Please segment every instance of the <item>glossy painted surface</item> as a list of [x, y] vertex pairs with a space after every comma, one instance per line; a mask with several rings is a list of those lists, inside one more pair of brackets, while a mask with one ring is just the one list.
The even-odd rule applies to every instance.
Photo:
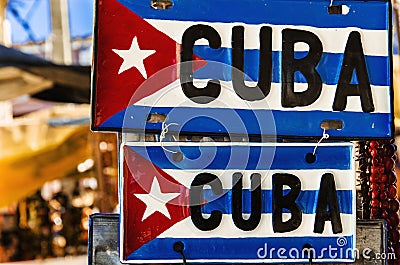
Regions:
[[[167, 10], [157, 10], [150, 8], [148, 0], [133, 1], [129, 0], [97, 0], [97, 13], [96, 17], [92, 129], [103, 131], [115, 131], [132, 130], [142, 132], [146, 130], [161, 131], [161, 123], [146, 122], [149, 114], [166, 114], [168, 123], [178, 123], [169, 129], [189, 133], [226, 134], [257, 134], [299, 137], [317, 137], [322, 135], [320, 125], [323, 120], [342, 120], [343, 130], [330, 130], [331, 137], [348, 139], [361, 138], [387, 138], [392, 136], [393, 130], [391, 87], [391, 52], [390, 3], [383, 1], [335, 1], [336, 6], [344, 3], [350, 8], [347, 15], [327, 14], [329, 1], [274, 0], [270, 1], [235, 1], [221, 0], [215, 1], [175, 0], [172, 8]], [[321, 95], [314, 101], [304, 106], [287, 107], [284, 103], [283, 86], [283, 71], [289, 66], [282, 64], [283, 33], [285, 29], [311, 32], [322, 42], [322, 55], [315, 68], [322, 81]], [[232, 42], [233, 28], [239, 25], [244, 27], [244, 70], [247, 87], [255, 87], [259, 76], [260, 32], [261, 27], [272, 27], [271, 90], [265, 98], [253, 101], [245, 100], [236, 95], [232, 79]], [[351, 31], [360, 33], [363, 56], [370, 88], [363, 88], [371, 91], [373, 111], [362, 109], [360, 96], [348, 96], [344, 110], [338, 110], [333, 107], [344, 61], [344, 55]], [[211, 48], [207, 39], [197, 40], [193, 48], [195, 62], [193, 75], [195, 87], [204, 87], [209, 79], [219, 80], [222, 92], [208, 104], [200, 104], [188, 98], [183, 91], [179, 64], [182, 60], [183, 35], [191, 27], [199, 24], [209, 26], [217, 32], [221, 40], [220, 48]], [[135, 39], [140, 49], [132, 50], [128, 58], [143, 58], [131, 64], [129, 69], [119, 70], [126, 62], [115, 50], [129, 51]], [[299, 70], [293, 74], [294, 92], [300, 94], [308, 89], [307, 80]], [[294, 49], [294, 59], [299, 60], [309, 54], [309, 46], [303, 42], [296, 42]], [[350, 84], [359, 84], [359, 74], [354, 69]], [[228, 14], [223, 10], [229, 7]]]
[[[313, 164], [306, 162], [305, 155], [313, 152], [315, 145], [305, 144], [260, 144], [204, 143], [200, 145], [196, 143], [166, 143], [162, 146], [158, 143], [127, 143], [121, 147], [121, 237], [120, 242], [121, 260], [131, 263], [182, 263], [181, 255], [173, 250], [173, 245], [177, 242], [184, 243], [184, 253], [188, 262], [219, 262], [282, 263], [284, 256], [289, 257], [283, 262], [308, 262], [307, 256], [301, 256], [302, 248], [306, 244], [310, 244], [315, 250], [317, 254], [315, 261], [349, 262], [354, 258], [349, 251], [355, 247], [355, 229], [356, 225], [354, 167], [352, 160], [352, 144], [321, 144], [316, 151], [316, 160]], [[299, 193], [295, 198], [295, 203], [301, 212], [300, 223], [298, 227], [287, 232], [279, 232], [275, 217], [279, 215], [274, 209], [280, 205], [274, 194], [277, 187], [273, 179], [289, 173], [299, 179], [300, 187]], [[234, 194], [233, 176], [236, 172], [243, 175], [242, 214], [253, 215], [251, 179], [257, 174], [261, 175], [260, 205], [260, 220], [255, 228], [246, 231], [234, 221], [233, 205], [237, 205], [238, 196]], [[333, 234], [334, 226], [331, 221], [326, 221], [322, 233], [314, 232], [317, 213], [321, 210], [318, 202], [319, 198], [328, 196], [328, 192], [322, 190], [322, 179], [325, 174], [333, 174], [342, 230]], [[193, 207], [194, 184], [202, 173], [213, 174], [221, 183], [221, 195], [206, 184], [202, 189], [201, 214], [207, 219], [215, 211], [221, 212], [222, 218], [214, 229], [203, 230], [198, 227]], [[282, 215], [286, 223], [295, 213], [283, 207]], [[172, 152], [181, 152], [183, 159], [178, 159]], [[322, 249], [336, 248], [331, 254]], [[289, 192], [288, 188], [284, 188], [282, 195], [286, 196]], [[284, 248], [285, 252], [278, 255], [278, 248]], [[296, 251], [300, 252], [300, 256], [296, 256]]]

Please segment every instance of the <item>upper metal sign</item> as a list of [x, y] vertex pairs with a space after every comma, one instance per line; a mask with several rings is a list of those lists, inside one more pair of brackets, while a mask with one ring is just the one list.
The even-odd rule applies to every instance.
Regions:
[[[393, 130], [391, 76], [391, 54], [390, 1], [335, 1], [334, 14], [328, 12], [330, 1], [274, 0], [216, 0], [210, 1], [174, 0], [170, 9], [158, 10], [150, 7], [150, 0], [97, 0], [93, 86], [93, 96], [92, 129], [97, 130], [161, 131], [163, 121], [175, 124], [168, 129], [188, 133], [271, 135], [295, 137], [316, 137], [322, 135], [321, 123], [328, 129], [331, 137], [352, 139], [361, 138], [386, 138], [392, 136]], [[153, 114], [158, 114], [155, 120]]]

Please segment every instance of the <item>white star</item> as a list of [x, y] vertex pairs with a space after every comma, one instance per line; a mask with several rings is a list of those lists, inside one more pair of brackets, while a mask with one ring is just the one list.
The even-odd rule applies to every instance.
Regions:
[[125, 71], [133, 67], [135, 67], [142, 75], [145, 79], [147, 79], [147, 75], [143, 60], [145, 59], [156, 52], [155, 50], [141, 50], [139, 47], [138, 42], [136, 36], [135, 36], [132, 41], [131, 47], [127, 50], [124, 50], [112, 49], [113, 53], [114, 52], [118, 55], [124, 60], [120, 67], [118, 74], [120, 74]]
[[146, 209], [142, 218], [142, 222], [147, 218], [154, 213], [158, 211], [169, 219], [171, 219], [169, 212], [166, 206], [166, 203], [179, 196], [181, 193], [161, 193], [160, 186], [156, 177], [154, 177], [151, 187], [150, 193], [146, 194], [135, 194], [133, 195], [142, 201], [142, 202], [146, 204]]

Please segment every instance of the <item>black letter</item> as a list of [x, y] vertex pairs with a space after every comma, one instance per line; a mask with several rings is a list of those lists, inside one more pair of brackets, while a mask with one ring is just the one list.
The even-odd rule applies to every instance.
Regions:
[[222, 184], [218, 177], [212, 174], [208, 173], [201, 173], [196, 176], [191, 185], [190, 192], [190, 204], [191, 218], [194, 225], [199, 229], [203, 231], [209, 231], [214, 229], [218, 227], [221, 221], [222, 217], [222, 212], [217, 210], [213, 210], [209, 218], [207, 219], [204, 218], [201, 211], [202, 197], [202, 191], [205, 185], [211, 186], [212, 191], [217, 195], [221, 195], [223, 191], [222, 188]]
[[[348, 96], [360, 96], [361, 104], [363, 112], [374, 112], [374, 107], [371, 89], [362, 46], [360, 34], [359, 32], [354, 31], [350, 33], [346, 46], [341, 70], [336, 93], [333, 105], [333, 111], [342, 111], [346, 108]], [[353, 71], [355, 70], [359, 84], [350, 84], [352, 79]]]
[[216, 49], [221, 46], [221, 39], [217, 31], [210, 26], [204, 25], [195, 25], [188, 28], [184, 33], [182, 39], [182, 46], [180, 70], [180, 79], [182, 88], [185, 95], [194, 102], [201, 104], [206, 104], [216, 99], [220, 95], [221, 88], [218, 80], [210, 80], [205, 88], [198, 88], [193, 85], [193, 66], [192, 62], [193, 58], [193, 48], [196, 41], [203, 38], [207, 39], [210, 47]]
[[242, 178], [243, 177], [241, 173], [234, 173], [233, 176], [232, 202], [232, 217], [235, 224], [239, 229], [246, 231], [250, 231], [255, 229], [258, 225], [261, 219], [262, 202], [261, 179], [261, 175], [257, 173], [251, 174], [251, 213], [250, 217], [246, 221], [243, 217], [242, 213], [243, 207], [242, 198], [242, 191], [243, 187]]
[[[294, 230], [298, 228], [302, 221], [302, 213], [300, 208], [295, 202], [300, 193], [301, 187], [301, 183], [298, 177], [294, 175], [290, 174], [277, 173], [272, 176], [273, 190], [272, 207], [273, 205], [273, 228], [274, 232], [289, 232]], [[283, 208], [287, 209], [291, 212], [291, 217], [287, 222], [283, 222], [282, 216], [283, 212]], [[285, 196], [283, 196], [283, 186], [286, 185], [290, 187], [290, 192]]]
[[272, 31], [271, 27], [263, 26], [260, 31], [260, 45], [258, 82], [256, 87], [248, 87], [244, 82], [244, 26], [235, 26], [232, 31], [232, 81], [234, 90], [239, 97], [245, 100], [251, 101], [262, 100], [269, 94], [271, 85], [272, 73]]
[[[342, 227], [336, 191], [334, 176], [330, 173], [327, 173], [322, 176], [319, 192], [314, 227], [314, 233], [323, 233], [325, 221], [331, 221], [333, 233], [337, 234], [342, 232]], [[327, 210], [328, 206], [330, 211]]]
[[[282, 107], [289, 107], [306, 106], [311, 104], [317, 100], [321, 93], [322, 89], [322, 80], [315, 68], [319, 62], [322, 56], [322, 43], [316, 35], [310, 32], [302, 30], [284, 29], [282, 32], [283, 37], [282, 50]], [[300, 71], [306, 79], [308, 83], [308, 87], [306, 91], [300, 92], [294, 92], [294, 74], [296, 71]], [[309, 48], [309, 52], [304, 58], [298, 59], [294, 59], [294, 46], [296, 42], [303, 42], [308, 44]]]

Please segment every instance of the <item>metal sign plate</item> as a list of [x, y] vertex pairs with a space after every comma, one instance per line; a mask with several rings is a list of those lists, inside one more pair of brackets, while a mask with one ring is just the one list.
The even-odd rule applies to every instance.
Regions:
[[182, 263], [182, 255], [173, 249], [181, 244], [187, 262], [228, 263], [241, 262], [256, 263], [307, 262], [311, 256], [314, 262], [349, 262], [354, 260], [356, 221], [355, 198], [355, 170], [353, 165], [351, 144], [321, 144], [316, 151], [316, 160], [307, 162], [306, 158], [314, 151], [314, 145], [304, 144], [283, 144], [181, 143], [166, 143], [162, 146], [158, 143], [129, 143], [121, 146], [121, 233], [120, 246], [122, 262], [137, 263]]
[[390, 138], [393, 132], [391, 88], [391, 54], [390, 1], [336, 1], [332, 12], [340, 14], [328, 14], [329, 1], [275, 0], [216, 0], [210, 1], [174, 0], [171, 9], [159, 10], [150, 7], [150, 0], [97, 0], [93, 86], [92, 129], [97, 130], [161, 131], [162, 127], [160, 120], [153, 121], [150, 114], [160, 114], [170, 123], [175, 123], [168, 129], [187, 133], [276, 135], [283, 136], [317, 137], [322, 134], [321, 123], [329, 121], [339, 121], [339, 125], [329, 132], [331, 137], [352, 139], [359, 138]]

